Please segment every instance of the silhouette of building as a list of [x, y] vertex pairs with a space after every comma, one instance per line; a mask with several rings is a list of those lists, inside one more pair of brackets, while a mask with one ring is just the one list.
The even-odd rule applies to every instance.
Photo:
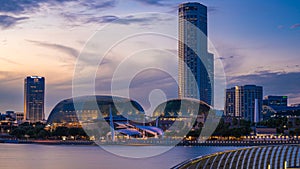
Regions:
[[44, 105], [45, 85], [45, 79], [44, 77], [34, 76], [29, 76], [25, 78], [24, 83], [24, 120], [27, 120], [34, 123], [35, 122], [39, 122], [45, 119], [44, 112]]
[[225, 106], [224, 111], [225, 109], [225, 115], [228, 116], [240, 117], [244, 119], [249, 121], [254, 122], [255, 105], [255, 101], [257, 98], [258, 110], [257, 109], [259, 118], [258, 116], [259, 121], [261, 119], [262, 105], [263, 87], [254, 85], [246, 85], [244, 86], [236, 86], [232, 88], [226, 90]]
[[179, 70], [179, 98], [193, 98], [201, 100], [205, 102], [210, 105], [213, 105], [213, 93], [214, 65], [213, 54], [208, 53], [207, 32], [207, 7], [199, 3], [195, 2], [191, 3], [190, 2], [179, 5], [179, 40], [178, 44]]

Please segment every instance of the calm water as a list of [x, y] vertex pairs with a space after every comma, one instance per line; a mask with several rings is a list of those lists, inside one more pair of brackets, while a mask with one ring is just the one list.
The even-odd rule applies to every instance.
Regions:
[[[201, 155], [210, 154], [215, 152], [228, 150], [238, 148], [236, 147], [176, 147], [165, 153], [155, 157], [137, 159], [121, 157], [111, 154], [96, 146], [57, 146], [37, 145], [31, 144], [27, 145], [15, 144], [0, 144], [0, 169], [73, 169], [118, 169], [123, 168], [151, 169], [155, 168], [160, 169], [165, 169], [170, 168], [181, 162]], [[120, 146], [119, 148], [123, 151], [125, 151], [132, 146]], [[146, 152], [160, 147], [144, 147]]]

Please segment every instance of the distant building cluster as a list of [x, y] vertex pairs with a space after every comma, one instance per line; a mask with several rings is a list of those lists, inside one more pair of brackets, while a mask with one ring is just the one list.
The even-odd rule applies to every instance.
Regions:
[[[267, 120], [272, 117], [294, 117], [300, 115], [300, 107], [297, 103], [288, 107], [288, 96], [267, 96], [263, 97], [263, 87], [254, 85], [245, 85], [243, 86], [236, 86], [230, 89], [226, 89], [224, 113], [225, 116], [234, 117], [244, 119], [255, 123], [255, 116], [258, 116], [258, 122], [260, 121]], [[257, 108], [257, 111], [254, 110]]]
[[292, 117], [299, 116], [300, 114], [300, 105], [298, 104], [290, 104], [292, 105], [288, 106], [288, 97], [286, 96], [266, 96], [263, 101], [262, 117], [264, 120], [268, 119], [272, 117]]
[[12, 126], [17, 126], [22, 123], [24, 122], [24, 113], [22, 112], [7, 111], [4, 113], [0, 113], [0, 133], [9, 133], [11, 129]]

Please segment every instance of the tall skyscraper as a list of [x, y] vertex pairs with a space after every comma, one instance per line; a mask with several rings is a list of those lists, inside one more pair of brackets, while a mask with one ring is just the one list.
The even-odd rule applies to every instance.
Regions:
[[230, 89], [227, 89], [226, 92], [225, 106], [224, 111], [225, 109], [225, 115], [229, 116], [240, 117], [250, 121], [254, 122], [255, 106], [255, 101], [257, 104], [258, 119], [261, 119], [262, 106], [263, 88], [264, 87], [253, 85], [246, 85], [244, 86], [236, 86]]
[[44, 105], [45, 85], [45, 79], [44, 77], [34, 76], [29, 76], [25, 78], [24, 83], [24, 120], [28, 120], [31, 122], [37, 122], [41, 121], [45, 119], [44, 114]]
[[213, 105], [213, 95], [214, 63], [213, 54], [208, 53], [207, 32], [207, 7], [199, 3], [195, 2], [191, 3], [190, 2], [179, 5], [179, 40], [178, 44], [179, 70], [179, 98], [187, 97], [188, 98], [194, 98], [199, 99], [209, 104], [209, 105]]

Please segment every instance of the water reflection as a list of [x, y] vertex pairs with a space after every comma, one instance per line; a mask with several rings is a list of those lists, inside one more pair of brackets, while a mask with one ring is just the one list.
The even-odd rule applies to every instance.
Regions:
[[[0, 169], [12, 169], [10, 168], [18, 169], [80, 169], [84, 168], [93, 169], [91, 168], [100, 169], [139, 168], [152, 169], [154, 168], [161, 169], [170, 168], [181, 162], [191, 158], [194, 158], [198, 156], [231, 149], [235, 149], [238, 147], [176, 147], [165, 153], [155, 157], [140, 159], [133, 159], [116, 156], [111, 154], [96, 146], [53, 146], [37, 145], [29, 144], [31, 145], [11, 144], [0, 144]], [[125, 146], [116, 146], [115, 148], [126, 153], [126, 149], [131, 147]], [[145, 149], [145, 153], [152, 150], [150, 146]], [[160, 147], [151, 147], [155, 149]]]

